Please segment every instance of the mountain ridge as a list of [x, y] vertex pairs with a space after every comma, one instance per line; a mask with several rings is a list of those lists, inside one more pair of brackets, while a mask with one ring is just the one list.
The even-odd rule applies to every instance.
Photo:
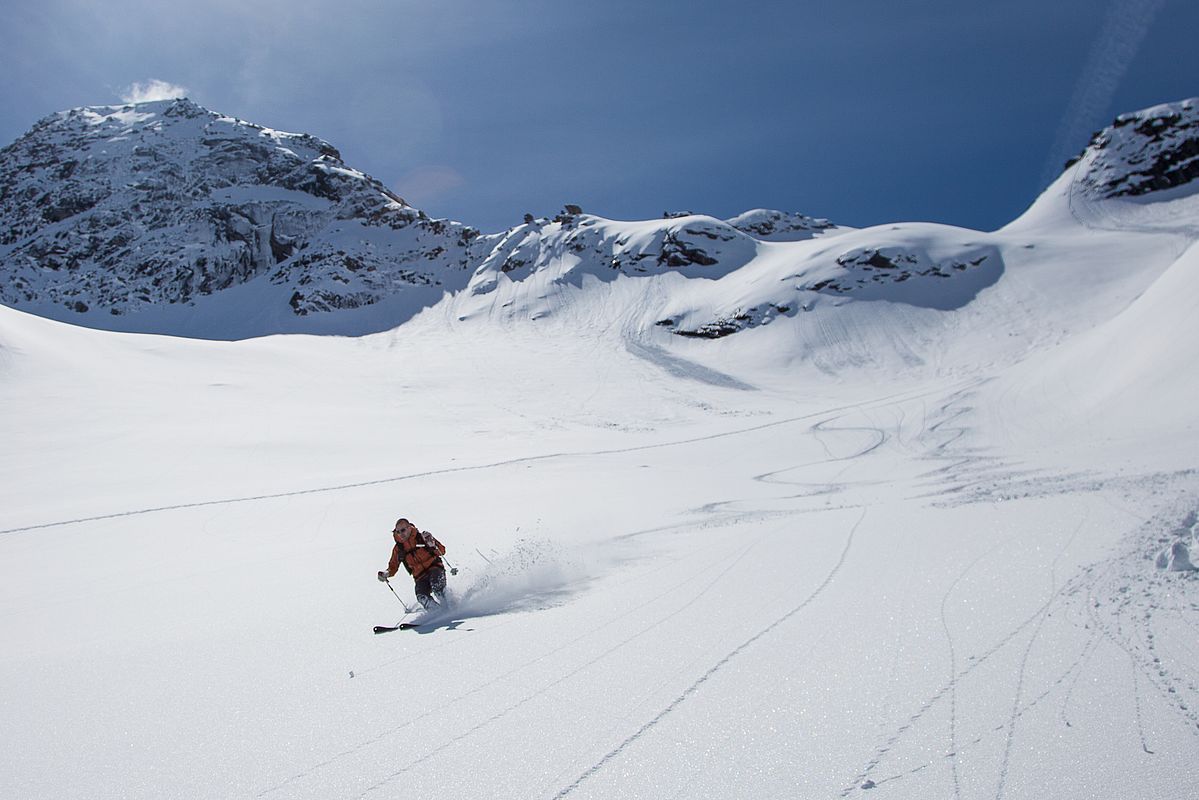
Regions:
[[[358, 334], [390, 329], [448, 298], [458, 319], [467, 320], [494, 304], [535, 321], [553, 313], [541, 283], [582, 285], [584, 281], [687, 279], [687, 291], [642, 288], [642, 295], [664, 297], [654, 308], [636, 311], [639, 325], [693, 338], [716, 339], [799, 314], [821, 303], [881, 300], [946, 311], [962, 307], [1000, 279], [1012, 247], [996, 235], [928, 223], [898, 223], [857, 230], [804, 214], [758, 209], [724, 220], [688, 212], [666, 212], [660, 220], [617, 222], [568, 206], [553, 218], [533, 218], [502, 232], [486, 234], [460, 222], [430, 218], [370, 176], [345, 164], [335, 146], [310, 134], [286, 133], [212, 112], [186, 99], [88, 107], [50, 114], [0, 154], [0, 303], [95, 328], [233, 339], [287, 332]], [[1199, 117], [1196, 100], [1187, 100], [1123, 115], [1097, 135], [1063, 175], [1073, 175], [1069, 197], [1099, 208], [1106, 202], [1185, 189], [1199, 172]], [[524, 292], [496, 292], [509, 284], [521, 284]]]

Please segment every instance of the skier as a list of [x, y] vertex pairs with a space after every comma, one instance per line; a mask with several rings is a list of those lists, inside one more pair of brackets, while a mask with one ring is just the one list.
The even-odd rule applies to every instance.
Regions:
[[420, 530], [406, 519], [402, 518], [397, 521], [393, 530], [393, 537], [395, 542], [387, 570], [377, 572], [378, 581], [384, 582], [396, 574], [401, 563], [414, 580], [416, 598], [425, 610], [434, 609], [443, 604], [446, 579], [445, 567], [441, 557], [447, 550], [430, 532]]

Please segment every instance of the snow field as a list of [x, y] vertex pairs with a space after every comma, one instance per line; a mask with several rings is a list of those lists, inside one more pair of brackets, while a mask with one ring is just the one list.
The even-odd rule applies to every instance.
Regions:
[[[733, 389], [675, 375], [635, 355], [589, 343], [591, 359], [580, 361], [574, 345], [523, 340], [519, 354], [468, 335], [441, 338], [436, 349], [401, 339], [303, 340], [304, 354], [331, 354], [307, 371], [292, 370], [291, 338], [238, 344], [223, 368], [205, 364], [228, 345], [117, 337], [89, 395], [71, 395], [64, 373], [17, 354], [4, 400], [13, 409], [30, 386], [62, 385], [28, 413], [58, 419], [58, 428], [9, 427], [8, 439], [43, 466], [6, 475], [24, 526], [197, 501], [203, 505], [4, 533], [3, 633], [15, 646], [0, 659], [6, 693], [3, 736], [12, 745], [2, 791], [9, 796], [128, 796], [381, 797], [403, 792], [502, 797], [836, 796], [869, 790], [881, 796], [1041, 797], [1052, 786], [1103, 796], [1111, 788], [1164, 792], [1176, 779], [1157, 767], [1193, 755], [1199, 731], [1169, 698], [1172, 685], [1193, 703], [1186, 635], [1196, 623], [1193, 580], [1164, 584], [1160, 627], [1108, 614], [1113, 571], [1129, 569], [1119, 545], [1140, 523], [1194, 489], [1193, 478], [1131, 477], [1107, 490], [1065, 479], [1042, 494], [1017, 491], [1029, 470], [979, 412], [1004, 397], [986, 382], [952, 379], [877, 387], [827, 383], [819, 396]], [[448, 544], [461, 618], [433, 632], [369, 633], [401, 617], [399, 603], [372, 577], [390, 552], [389, 527], [403, 513]], [[120, 488], [59, 501], [69, 483], [50, 469], [68, 451], [81, 472]], [[188, 460], [210, 466], [155, 472], [145, 452], [188, 438]], [[143, 444], [129, 450], [109, 446], [129, 433], [119, 409], [141, 396]], [[456, 394], [451, 376], [477, 374], [485, 393]], [[195, 377], [244, 393], [221, 414], [220, 391]], [[1145, 674], [1154, 657], [1166, 660], [1169, 678]]]

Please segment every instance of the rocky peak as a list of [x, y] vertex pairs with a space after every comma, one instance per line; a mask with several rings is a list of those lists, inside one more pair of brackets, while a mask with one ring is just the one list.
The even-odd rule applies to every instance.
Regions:
[[153, 304], [191, 304], [200, 296], [260, 278], [278, 289], [296, 315], [372, 304], [409, 286], [436, 287], [465, 279], [469, 245], [478, 232], [457, 223], [429, 219], [373, 178], [346, 165], [336, 147], [312, 135], [283, 132], [215, 113], [184, 98], [136, 104], [78, 108], [50, 115], [0, 153], [0, 302], [10, 305], [123, 315]]
[[787, 212], [765, 209], [755, 209], [728, 220], [727, 224], [760, 240], [767, 241], [800, 241], [813, 238], [839, 227], [826, 219], [812, 217], [796, 212]]
[[1086, 150], [1069, 164], [1082, 160], [1085, 166], [1079, 181], [1099, 198], [1142, 195], [1184, 185], [1199, 177], [1199, 97], [1178, 102], [1165, 104], [1118, 116], [1111, 125], [1095, 134]]

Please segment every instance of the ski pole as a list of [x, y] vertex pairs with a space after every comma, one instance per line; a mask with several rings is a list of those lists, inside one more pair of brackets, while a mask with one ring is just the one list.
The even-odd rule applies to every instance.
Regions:
[[401, 604], [407, 614], [413, 613], [413, 610], [408, 607], [406, 603], [402, 600], [391, 585], [389, 580], [385, 579], [384, 583], [385, 582], [393, 594]]

